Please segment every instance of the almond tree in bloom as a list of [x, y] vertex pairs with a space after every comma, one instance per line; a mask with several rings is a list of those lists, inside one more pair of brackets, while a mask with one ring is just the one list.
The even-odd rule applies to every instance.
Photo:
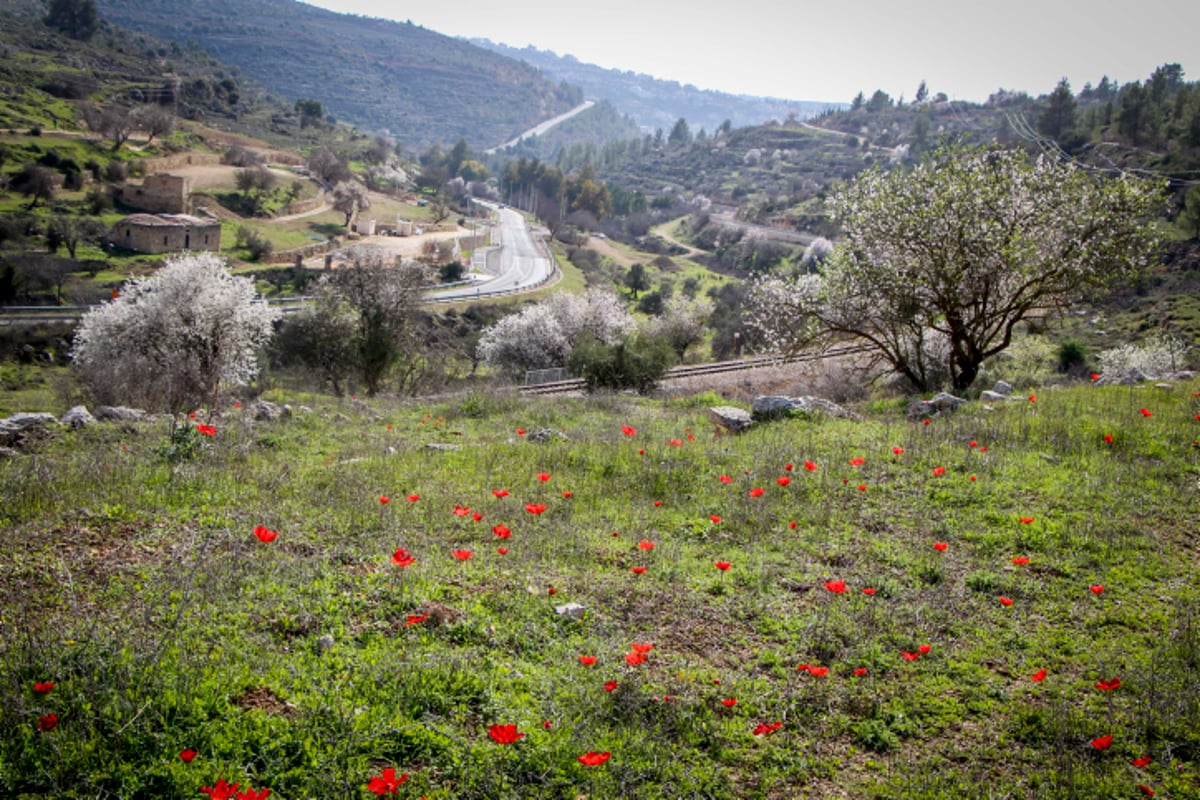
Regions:
[[221, 386], [246, 384], [258, 374], [258, 354], [270, 338], [279, 312], [258, 298], [252, 279], [230, 275], [223, 260], [211, 254], [188, 254], [168, 259], [163, 268], [148, 278], [134, 279], [124, 285], [116, 298], [84, 314], [76, 334], [72, 354], [76, 368], [99, 402], [116, 404], [125, 403], [176, 411], [204, 404], [215, 405]]
[[1163, 184], [1129, 176], [1107, 177], [1043, 155], [1032, 161], [1022, 151], [951, 146], [940, 149], [913, 170], [871, 171], [858, 176], [830, 205], [845, 235], [817, 275], [765, 279], [756, 286], [751, 303], [753, 322], [777, 348], [792, 349], [825, 340], [851, 340], [867, 345], [876, 357], [921, 390], [932, 389], [947, 369], [955, 390], [964, 390], [974, 381], [984, 361], [1008, 347], [1019, 322], [1050, 317], [1081, 296], [1128, 282], [1153, 260], [1160, 240], [1150, 221], [1165, 209]]

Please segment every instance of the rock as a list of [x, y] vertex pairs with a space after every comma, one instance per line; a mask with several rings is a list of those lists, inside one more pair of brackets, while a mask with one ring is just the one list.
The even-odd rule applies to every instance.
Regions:
[[384, 449], [383, 453], [386, 455], [393, 455], [397, 452], [395, 447], [389, 446]]
[[906, 418], [913, 421], [930, 417], [937, 416], [938, 412], [931, 402], [923, 400], [916, 400], [909, 404], [905, 412]]
[[134, 409], [121, 406], [120, 407], [100, 406], [94, 411], [94, 416], [97, 420], [106, 421], [136, 422], [145, 420], [147, 416], [146, 411], [139, 409]]
[[260, 400], [250, 406], [249, 410], [255, 420], [275, 422], [286, 416], [290, 416], [290, 408], [285, 412], [286, 407], [282, 407], [274, 403]]
[[793, 397], [769, 396], [759, 396], [752, 401], [752, 413], [755, 418], [766, 418], [791, 412], [818, 413], [843, 419], [860, 420], [861, 416], [831, 401], [821, 398], [809, 396]]
[[1132, 386], [1147, 380], [1148, 376], [1137, 367], [1131, 367], [1121, 372], [1111, 375], [1105, 374], [1093, 384], [1098, 386], [1113, 385]]
[[752, 402], [752, 413], [754, 417], [769, 417], [789, 412], [795, 409], [792, 398], [784, 396], [757, 396]]
[[82, 428], [97, 423], [96, 419], [88, 410], [85, 406], [80, 405], [72, 408], [61, 417], [60, 422], [74, 429]]
[[528, 441], [534, 443], [545, 443], [555, 439], [566, 440], [567, 436], [560, 431], [556, 431], [548, 428], [540, 428], [528, 432], [524, 438]]
[[316, 642], [317, 650], [320, 652], [325, 652], [333, 648], [335, 643], [334, 638], [330, 635], [326, 634], [318, 638]]
[[[938, 411], [955, 410], [959, 408], [967, 402], [966, 400], [944, 392], [940, 392], [928, 402]], [[1011, 393], [1011, 386], [1008, 392], [996, 392], [1005, 395]]]
[[53, 414], [42, 412], [24, 412], [15, 414], [4, 420], [8, 425], [20, 431], [25, 431], [34, 428], [44, 428], [49, 426], [58, 424], [58, 420]]
[[986, 390], [980, 393], [980, 400], [986, 402], [1003, 402], [1011, 398], [1007, 396], [990, 390]]
[[444, 443], [426, 443], [425, 449], [448, 452], [460, 451], [463, 448], [459, 445]]
[[17, 457], [20, 453], [16, 450], [8, 447], [0, 447], [0, 460], [3, 460]]
[[751, 414], [743, 409], [730, 406], [719, 406], [708, 409], [709, 418], [717, 425], [729, 431], [740, 432], [752, 427], [753, 421]]
[[1174, 390], [1174, 385], [1170, 383], [1163, 382], [1155, 384], [1155, 388], [1162, 390], [1169, 391]]
[[1014, 392], [1014, 387], [1005, 381], [997, 381], [992, 391], [998, 394], [1006, 396], [1010, 395]]
[[555, 613], [561, 616], [566, 616], [572, 619], [577, 620], [582, 619], [586, 613], [586, 609], [583, 605], [573, 602], [562, 605], [556, 606], [554, 608]]
[[1179, 371], [1167, 376], [1167, 380], [1178, 381], [1189, 381], [1195, 379], [1196, 373], [1192, 371], [1184, 370], [1183, 371]]

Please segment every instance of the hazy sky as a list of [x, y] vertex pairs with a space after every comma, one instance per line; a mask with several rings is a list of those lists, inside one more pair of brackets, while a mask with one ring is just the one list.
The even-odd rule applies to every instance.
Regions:
[[1181, 63], [1187, 80], [1200, 80], [1200, 3], [1195, 0], [1012, 0], [996, 4], [957, 0], [798, 0], [731, 0], [724, 2], [661, 0], [467, 0], [410, 2], [403, 0], [310, 0], [311, 4], [343, 12], [410, 22], [446, 35], [485, 38], [516, 47], [533, 46], [606, 67], [635, 71], [708, 89], [797, 100], [849, 102], [861, 89], [868, 97], [876, 88], [910, 100], [923, 78], [932, 93], [944, 92], [954, 99], [983, 101], [1000, 87], [1043, 95], [1066, 76], [1076, 91], [1106, 75], [1121, 82], [1144, 80], [1161, 63]]

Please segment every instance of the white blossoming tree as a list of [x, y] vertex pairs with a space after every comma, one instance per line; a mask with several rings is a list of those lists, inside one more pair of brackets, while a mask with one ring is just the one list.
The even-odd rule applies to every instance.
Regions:
[[154, 276], [128, 281], [116, 298], [85, 314], [76, 333], [72, 354], [76, 368], [98, 402], [130, 404], [176, 411], [205, 404], [215, 405], [221, 386], [246, 384], [258, 374], [258, 354], [271, 337], [278, 312], [259, 299], [252, 280], [231, 275], [222, 259], [210, 254], [192, 254], [171, 258]]
[[920, 390], [932, 389], [947, 372], [956, 391], [963, 391], [974, 381], [984, 361], [1007, 348], [1020, 321], [1046, 319], [1086, 293], [1106, 290], [1135, 276], [1154, 259], [1160, 239], [1152, 220], [1164, 209], [1163, 185], [1129, 176], [1108, 178], [1044, 156], [1032, 161], [1020, 151], [945, 147], [913, 170], [873, 171], [861, 175], [830, 203], [845, 235], [816, 276], [764, 279], [752, 293], [751, 320], [776, 347], [787, 350], [831, 340], [859, 342]]

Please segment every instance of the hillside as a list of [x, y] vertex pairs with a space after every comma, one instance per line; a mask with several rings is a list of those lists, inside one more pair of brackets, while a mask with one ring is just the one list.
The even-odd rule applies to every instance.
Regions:
[[645, 74], [606, 68], [582, 62], [570, 55], [559, 55], [551, 51], [543, 51], [531, 46], [521, 49], [483, 39], [471, 39], [472, 43], [508, 57], [529, 63], [553, 80], [560, 80], [582, 88], [586, 96], [610, 101], [618, 109], [634, 118], [645, 131], [669, 131], [678, 119], [685, 118], [693, 130], [705, 129], [711, 133], [728, 120], [735, 127], [757, 125], [773, 119], [782, 121], [791, 117], [802, 120], [845, 104], [734, 95], [658, 79]]
[[99, 0], [101, 17], [126, 27], [177, 41], [194, 41], [218, 58], [291, 101], [315, 98], [331, 113], [364, 129], [389, 132], [413, 151], [438, 143], [450, 144], [464, 137], [476, 147], [489, 147], [508, 140], [540, 121], [572, 108], [581, 98], [579, 90], [550, 82], [532, 67], [414, 25], [335, 13], [289, 0], [212, 0], [184, 4], [171, 0]]

